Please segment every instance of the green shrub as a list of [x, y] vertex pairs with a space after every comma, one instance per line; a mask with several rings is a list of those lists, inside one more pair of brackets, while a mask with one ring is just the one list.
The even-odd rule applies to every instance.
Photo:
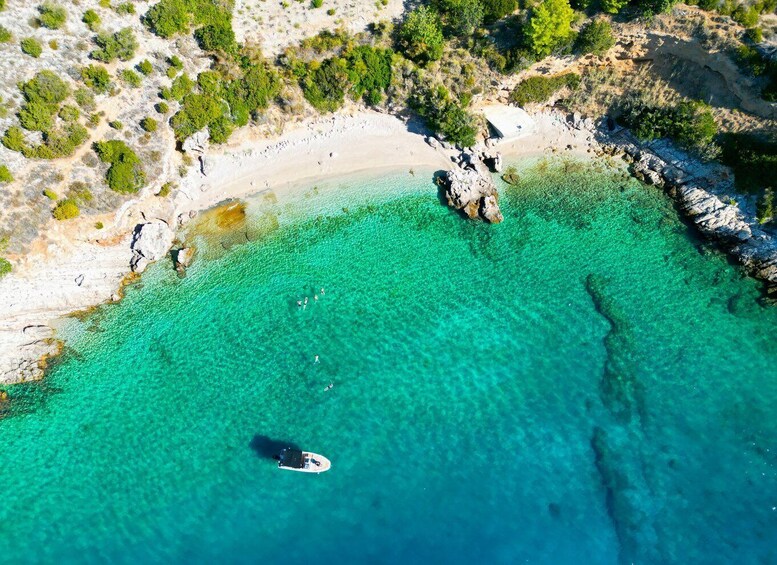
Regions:
[[116, 130], [122, 130], [124, 126], [123, 127], [123, 123], [119, 120], [113, 120], [108, 123], [109, 127]]
[[442, 55], [444, 42], [440, 18], [436, 11], [424, 5], [410, 12], [401, 25], [398, 36], [398, 44], [405, 55], [418, 63], [422, 64], [439, 59]]
[[7, 148], [13, 151], [20, 152], [27, 146], [22, 129], [16, 126], [12, 126], [4, 133], [2, 140], [2, 144]]
[[614, 14], [618, 13], [629, 3], [628, 0], [600, 0], [601, 8], [605, 13]]
[[175, 188], [175, 184], [172, 182], [165, 182], [162, 186], [156, 196], [164, 198], [168, 196], [173, 189]]
[[168, 59], [169, 66], [179, 71], [183, 69], [183, 61], [176, 55], [174, 55]]
[[539, 58], [545, 57], [568, 42], [573, 35], [571, 25], [575, 17], [574, 12], [569, 4], [569, 0], [542, 0], [532, 11], [528, 23], [526, 33], [529, 47], [534, 55]]
[[308, 71], [300, 82], [303, 93], [308, 102], [318, 110], [322, 112], [336, 111], [344, 102], [344, 90], [348, 76], [344, 60], [337, 58], [325, 59], [322, 63], [314, 62], [308, 66]]
[[411, 103], [425, 120], [429, 127], [450, 142], [462, 147], [470, 147], [474, 145], [477, 132], [476, 120], [458, 101], [453, 98], [444, 86], [440, 85], [414, 94]]
[[581, 29], [576, 39], [575, 47], [578, 52], [583, 54], [592, 53], [598, 55], [602, 54], [610, 49], [615, 43], [611, 25], [607, 20], [599, 19], [586, 23]]
[[311, 3], [311, 7], [314, 8], [318, 8], [322, 7], [323, 3], [323, 0], [312, 0]]
[[161, 37], [168, 39], [177, 34], [187, 31], [190, 27], [193, 18], [188, 8], [186, 0], [162, 0], [149, 9], [143, 18], [143, 22], [152, 32]]
[[722, 155], [721, 160], [733, 169], [737, 189], [742, 192], [757, 193], [768, 187], [774, 188], [774, 183], [777, 178], [777, 143], [764, 141], [753, 135], [734, 133], [728, 133], [721, 136]]
[[81, 76], [84, 83], [98, 94], [102, 94], [106, 93], [110, 90], [111, 84], [110, 76], [106, 68], [100, 65], [90, 65], [81, 69]]
[[517, 7], [517, 3], [516, 0], [482, 0], [483, 10], [483, 19], [486, 24], [491, 24], [514, 12]]
[[138, 157], [133, 150], [122, 141], [118, 140], [112, 140], [95, 143], [95, 151], [102, 161], [110, 164], [106, 177], [109, 187], [113, 190], [120, 193], [135, 193], [145, 185], [146, 177]]
[[8, 29], [1, 25], [0, 26], [0, 43], [7, 43], [11, 41], [13, 37], [12, 33]]
[[39, 58], [42, 53], [42, 47], [40, 43], [35, 38], [29, 37], [21, 40], [20, 45], [22, 52], [34, 58]]
[[230, 107], [232, 118], [237, 125], [245, 125], [248, 121], [250, 114], [266, 108], [273, 97], [277, 95], [280, 89], [280, 83], [277, 73], [266, 64], [260, 63], [249, 67], [243, 77], [233, 81], [225, 87], [224, 97]]
[[92, 31], [96, 31], [99, 27], [101, 23], [101, 20], [97, 12], [91, 9], [85, 11], [82, 18], [82, 22], [86, 24], [88, 28]]
[[146, 76], [150, 75], [153, 71], [153, 67], [151, 62], [146, 59], [137, 64], [137, 70], [142, 74]]
[[58, 202], [52, 212], [53, 217], [57, 220], [60, 221], [74, 218], [80, 216], [80, 210], [77, 203], [73, 200], [69, 199], [63, 199]]
[[220, 101], [210, 96], [195, 93], [191, 93], [184, 97], [181, 109], [173, 116], [170, 123], [173, 128], [177, 141], [183, 141], [188, 137], [201, 130], [222, 116], [224, 112], [224, 108]]
[[173, 80], [169, 93], [170, 99], [180, 101], [193, 90], [195, 83], [186, 74], [182, 74]]
[[50, 200], [56, 201], [58, 198], [58, 196], [53, 190], [49, 189], [44, 189], [43, 191], [43, 195]]
[[7, 259], [0, 257], [0, 278], [8, 274], [12, 271], [12, 265]]
[[476, 29], [480, 27], [483, 22], [484, 14], [484, 9], [481, 0], [435, 0], [434, 4], [440, 13], [444, 31], [446, 35], [460, 37], [472, 35]]
[[735, 21], [745, 27], [753, 27], [758, 24], [759, 16], [758, 10], [753, 7], [748, 8], [741, 5], [733, 11], [731, 16]]
[[336, 12], [336, 9], [334, 8], [329, 8], [327, 11], [327, 15], [332, 16], [334, 16]]
[[167, 103], [163, 102], [158, 102], [155, 106], [156, 111], [161, 114], [165, 114], [169, 112], [169, 107]]
[[221, 51], [230, 54], [234, 54], [237, 50], [237, 44], [235, 40], [235, 35], [230, 22], [219, 24], [213, 24], [202, 27], [195, 32], [195, 37], [198, 43], [203, 50], [217, 52]]
[[67, 198], [85, 204], [92, 202], [94, 197], [87, 184], [80, 181], [71, 183], [68, 189]]
[[392, 72], [391, 62], [393, 54], [391, 50], [375, 48], [370, 46], [358, 46], [346, 54], [346, 71], [352, 86], [352, 92], [355, 98], [362, 98], [370, 105], [376, 105], [381, 101], [383, 92], [391, 84]]
[[138, 42], [131, 28], [125, 28], [113, 34], [98, 34], [94, 40], [100, 49], [93, 50], [90, 54], [90, 57], [96, 60], [107, 63], [111, 62], [117, 58], [122, 61], [129, 61], [134, 55], [135, 51], [138, 47]]
[[77, 104], [83, 109], [87, 111], [92, 111], [95, 107], [95, 101], [93, 93], [89, 90], [85, 88], [78, 88], [74, 93], [74, 98]]
[[141, 120], [140, 124], [143, 130], [150, 133], [157, 131], [158, 126], [158, 122], [154, 119], [150, 117], [146, 117]]
[[13, 182], [14, 178], [12, 174], [6, 165], [0, 165], [0, 182], [4, 183], [8, 183]]
[[685, 101], [669, 106], [661, 106], [638, 99], [626, 101], [621, 121], [635, 133], [640, 139], [649, 140], [665, 137], [675, 140], [684, 147], [694, 150], [703, 154], [707, 153], [717, 132], [717, 126], [709, 106], [700, 102]]
[[756, 44], [761, 42], [763, 38], [763, 33], [761, 27], [754, 27], [746, 30], [745, 33], [745, 39], [750, 42]]
[[774, 190], [770, 187], [766, 187], [758, 200], [756, 209], [757, 215], [757, 219], [760, 224], [765, 224], [771, 222], [774, 218]]
[[720, 0], [699, 0], [699, 6], [701, 9], [709, 11], [716, 10], [720, 4]]
[[46, 132], [52, 129], [54, 124], [54, 120], [58, 107], [54, 104], [49, 104], [38, 101], [27, 102], [21, 109], [18, 115], [20, 124], [23, 128], [32, 131], [39, 131]]
[[135, 14], [135, 6], [130, 2], [125, 2], [114, 7], [115, 12], [120, 15], [131, 15]]
[[559, 90], [565, 87], [576, 89], [580, 82], [580, 76], [574, 73], [566, 73], [552, 77], [538, 76], [531, 77], [520, 82], [514, 89], [510, 95], [510, 100], [520, 106], [524, 106], [530, 103], [542, 103], [546, 101]]
[[32, 79], [20, 85], [20, 89], [25, 98], [29, 102], [37, 102], [51, 104], [59, 104], [69, 96], [70, 92], [68, 85], [52, 71], [48, 70], [38, 71]]
[[54, 4], [49, 1], [38, 7], [39, 14], [38, 21], [41, 26], [51, 29], [60, 29], [65, 24], [67, 17], [67, 13], [64, 7]]
[[142, 80], [142, 76], [131, 69], [123, 69], [120, 74], [122, 80], [126, 83], [133, 88], [137, 88], [141, 86]]
[[73, 122], [77, 121], [80, 117], [80, 111], [77, 106], [69, 105], [63, 105], [59, 111], [59, 116], [63, 121], [68, 122]]

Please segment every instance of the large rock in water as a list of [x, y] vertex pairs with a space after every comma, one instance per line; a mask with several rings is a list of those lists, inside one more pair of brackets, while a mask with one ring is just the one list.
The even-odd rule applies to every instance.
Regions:
[[172, 245], [175, 235], [166, 223], [161, 221], [153, 221], [136, 226], [132, 240], [131, 247], [133, 254], [130, 264], [133, 271], [138, 273], [143, 272], [149, 263], [157, 260], [165, 256]]
[[462, 153], [458, 166], [448, 171], [445, 176], [446, 196], [448, 205], [464, 212], [469, 217], [473, 219], [481, 218], [492, 223], [498, 223], [502, 221], [503, 217], [498, 205], [498, 195], [496, 187], [490, 173], [477, 154], [473, 153]]

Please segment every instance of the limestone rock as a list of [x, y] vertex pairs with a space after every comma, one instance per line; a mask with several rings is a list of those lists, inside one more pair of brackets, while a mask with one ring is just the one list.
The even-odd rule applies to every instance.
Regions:
[[205, 153], [209, 145], [209, 130], [206, 128], [197, 132], [185, 140], [182, 145], [183, 151], [188, 153], [203, 154]]
[[136, 226], [131, 244], [133, 254], [130, 264], [133, 271], [138, 273], [143, 272], [149, 263], [157, 260], [165, 256], [172, 245], [174, 237], [174, 233], [165, 222], [159, 221], [153, 221]]
[[195, 252], [195, 249], [191, 247], [183, 247], [172, 252], [173, 259], [176, 270], [179, 275], [184, 275], [186, 270], [191, 264], [193, 260]]
[[498, 206], [498, 194], [491, 175], [481, 160], [479, 155], [475, 153], [463, 152], [458, 161], [458, 165], [447, 172], [445, 177], [446, 197], [449, 206], [461, 210], [473, 219], [480, 218], [493, 223], [498, 223], [504, 220]]

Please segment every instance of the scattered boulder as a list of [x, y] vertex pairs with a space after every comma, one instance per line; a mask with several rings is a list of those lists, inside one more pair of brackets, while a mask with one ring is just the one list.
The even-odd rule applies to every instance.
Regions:
[[205, 153], [209, 145], [209, 140], [210, 136], [208, 128], [204, 128], [187, 138], [182, 145], [182, 151], [189, 153], [193, 153], [201, 155]]
[[179, 275], [184, 276], [186, 270], [191, 264], [193, 260], [195, 252], [195, 249], [191, 247], [183, 247], [171, 252], [175, 268]]
[[139, 273], [144, 271], [148, 264], [165, 256], [172, 245], [174, 237], [174, 233], [166, 223], [162, 221], [154, 221], [137, 225], [134, 231], [131, 247], [133, 254], [130, 264], [132, 271]]
[[470, 218], [475, 219], [480, 218], [493, 223], [499, 223], [504, 219], [498, 206], [498, 195], [496, 187], [491, 175], [477, 153], [471, 152], [463, 152], [458, 160], [458, 165], [446, 173], [444, 182], [446, 198], [449, 206], [462, 211]]

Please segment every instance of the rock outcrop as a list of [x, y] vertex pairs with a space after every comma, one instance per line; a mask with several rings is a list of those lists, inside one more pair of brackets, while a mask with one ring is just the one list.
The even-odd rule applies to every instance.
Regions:
[[475, 219], [480, 218], [492, 223], [498, 223], [502, 221], [503, 217], [498, 205], [498, 193], [494, 182], [488, 169], [482, 160], [480, 154], [473, 152], [462, 152], [457, 161], [457, 165], [446, 173], [444, 182], [446, 198], [449, 206], [461, 210], [470, 218]]
[[172, 251], [172, 255], [175, 268], [179, 275], [181, 276], [185, 275], [185, 271], [191, 264], [193, 260], [195, 252], [195, 249], [191, 247], [184, 247]]
[[142, 273], [148, 265], [148, 264], [165, 256], [172, 245], [175, 234], [165, 222], [161, 221], [153, 221], [144, 224], [140, 224], [135, 228], [131, 245], [133, 253], [130, 265], [133, 272]]
[[735, 202], [725, 202], [718, 196], [689, 179], [696, 178], [698, 171], [688, 171], [674, 163], [668, 163], [656, 155], [642, 149], [633, 144], [623, 146], [627, 160], [633, 161], [631, 167], [634, 175], [645, 182], [665, 188], [668, 194], [673, 198], [684, 215], [705, 235], [718, 243], [741, 263], [750, 275], [765, 281], [770, 285], [777, 286], [777, 240], [759, 228], [754, 218], [747, 218]]

